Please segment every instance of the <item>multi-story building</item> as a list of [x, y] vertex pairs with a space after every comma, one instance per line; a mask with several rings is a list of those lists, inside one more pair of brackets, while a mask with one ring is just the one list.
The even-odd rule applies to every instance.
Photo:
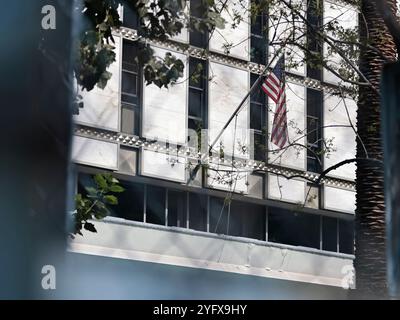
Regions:
[[[354, 244], [353, 225], [355, 205], [355, 168], [352, 164], [341, 167], [327, 175], [317, 187], [311, 183], [325, 169], [345, 159], [354, 158], [356, 136], [348, 121], [355, 125], [356, 104], [352, 99], [336, 95], [339, 79], [328, 70], [303, 64], [286, 67], [286, 89], [290, 146], [281, 150], [269, 142], [274, 105], [259, 88], [255, 88], [241, 110], [228, 125], [210, 153], [204, 146], [211, 144], [265, 68], [274, 57], [279, 37], [287, 36], [284, 23], [277, 23], [272, 10], [259, 15], [252, 24], [242, 4], [248, 1], [227, 1], [228, 9], [241, 14], [244, 19], [232, 28], [234, 17], [222, 11], [228, 25], [225, 29], [207, 34], [186, 30], [166, 42], [150, 42], [157, 55], [162, 56], [169, 51], [185, 63], [184, 78], [167, 89], [144, 84], [142, 69], [135, 61], [138, 20], [136, 14], [122, 8], [123, 28], [115, 31], [116, 61], [110, 68], [112, 76], [104, 90], [96, 89], [84, 95], [84, 107], [76, 118], [73, 156], [77, 171], [77, 191], [91, 182], [90, 174], [107, 171], [117, 177], [126, 190], [118, 195], [119, 205], [112, 208], [112, 215], [96, 223], [97, 233], [86, 232], [71, 242], [69, 250], [81, 266], [88, 265], [85, 259], [93, 259], [99, 276], [94, 290], [88, 296], [120, 297], [209, 298], [265, 298], [344, 297], [347, 291], [340, 288], [351, 283]], [[344, 3], [324, 0], [323, 15], [317, 15], [304, 4], [303, 12], [310, 25], [320, 26], [334, 19], [344, 26], [357, 26], [357, 11]], [[305, 32], [295, 41], [305, 41], [311, 50], [327, 54], [327, 48], [316, 43], [309, 24], [298, 21]], [[304, 54], [295, 45], [287, 44], [284, 52], [300, 62]], [[201, 15], [200, 1], [190, 1], [191, 16]], [[196, 147], [199, 129], [208, 129], [202, 136], [202, 147]], [[206, 163], [192, 174], [200, 158]], [[196, 80], [192, 76], [194, 71], [200, 73]]]

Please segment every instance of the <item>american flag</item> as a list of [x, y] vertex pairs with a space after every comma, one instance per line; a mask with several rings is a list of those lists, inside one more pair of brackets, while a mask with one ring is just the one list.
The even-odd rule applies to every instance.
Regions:
[[272, 71], [269, 75], [264, 81], [262, 85], [263, 90], [276, 104], [275, 112], [271, 134], [271, 142], [280, 148], [283, 148], [288, 142], [287, 118], [286, 99], [285, 91], [284, 68], [284, 53], [276, 64]]

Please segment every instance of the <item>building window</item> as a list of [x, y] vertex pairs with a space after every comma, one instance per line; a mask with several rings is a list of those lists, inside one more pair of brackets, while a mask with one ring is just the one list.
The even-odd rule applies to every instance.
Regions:
[[233, 201], [231, 206], [230, 223], [229, 234], [233, 236], [238, 236], [242, 237], [255, 239], [260, 240], [265, 240], [266, 230], [266, 219], [265, 206], [248, 203], [241, 202], [237, 201]]
[[123, 6], [123, 26], [129, 28], [137, 30], [139, 26], [139, 20], [137, 12], [134, 4], [132, 3], [129, 5], [127, 5], [127, 4]]
[[140, 127], [140, 103], [141, 81], [141, 71], [139, 66], [135, 59], [137, 56], [137, 44], [131, 41], [123, 40], [122, 67], [122, 80], [121, 87], [122, 85], [121, 96], [121, 131], [128, 134], [139, 135]]
[[324, 217], [326, 216], [322, 217], [322, 249], [328, 251], [337, 252], [338, 250], [337, 240], [338, 230], [337, 225], [338, 227], [338, 219], [330, 217]]
[[187, 226], [187, 193], [182, 191], [168, 190], [168, 199], [167, 197], [168, 205], [168, 226], [173, 226], [177, 227], [186, 228]]
[[252, 3], [256, 9], [256, 14], [252, 14], [251, 29], [251, 36], [250, 40], [251, 40], [250, 58], [251, 62], [265, 65], [267, 57], [267, 43], [266, 39], [267, 31], [267, 14], [265, 11], [259, 12], [260, 11], [258, 6], [261, 0], [253, 0]]
[[148, 185], [146, 187], [146, 222], [148, 223], [162, 225], [166, 225], [166, 189], [160, 187]]
[[265, 240], [265, 220], [266, 218], [264, 206], [236, 201], [231, 201], [230, 205], [229, 202], [223, 198], [210, 197], [210, 232], [213, 233], [256, 239], [261, 240]]
[[195, 193], [189, 193], [189, 228], [200, 231], [207, 231], [207, 221], [208, 209], [207, 196]]
[[[206, 61], [190, 57], [189, 62], [189, 96], [188, 125], [189, 129], [199, 132], [199, 130], [206, 128], [207, 100], [207, 63]], [[200, 141], [198, 141], [198, 142], [200, 146]]]
[[195, 29], [194, 29], [193, 25], [198, 21], [206, 17], [207, 13], [206, 1], [202, 0], [190, 0], [191, 29], [190, 34], [190, 44], [197, 47], [205, 49], [208, 48], [209, 35], [207, 31], [201, 32]]
[[[250, 129], [254, 129], [254, 159], [260, 161], [265, 161], [266, 149], [266, 97], [260, 86], [254, 89], [250, 97]], [[251, 73], [250, 76], [250, 84], [251, 86], [256, 82], [259, 77], [259, 75]]]
[[343, 253], [352, 254], [354, 253], [354, 221], [340, 220], [339, 221], [338, 225], [339, 231], [339, 251]]
[[[316, 0], [309, 0], [307, 8], [307, 18], [309, 25], [307, 32], [308, 45], [308, 49], [313, 53], [317, 55], [322, 55], [322, 48], [321, 44], [317, 39], [315, 30], [320, 29], [322, 25], [322, 8], [323, 2]], [[322, 68], [315, 63], [309, 63], [307, 67], [307, 76], [314, 79], [318, 80], [322, 80]]]
[[210, 200], [210, 232], [220, 234], [229, 234], [227, 229], [230, 212], [228, 204], [224, 200], [223, 198], [219, 198], [211, 197]]
[[322, 159], [321, 155], [322, 139], [322, 127], [321, 129], [322, 121], [323, 95], [321, 91], [316, 90], [308, 88], [307, 91], [307, 148], [308, 146], [307, 155], [307, 170], [311, 172], [320, 173], [322, 169], [321, 165]]
[[268, 241], [297, 246], [301, 246], [320, 249], [320, 216], [316, 215], [294, 212], [288, 210], [272, 207], [268, 211]]
[[125, 189], [125, 191], [117, 195], [118, 201], [118, 205], [114, 206], [110, 206], [111, 216], [122, 218], [128, 220], [144, 222], [144, 216], [143, 214], [144, 210], [144, 185], [142, 184], [125, 181], [120, 181], [120, 183]]

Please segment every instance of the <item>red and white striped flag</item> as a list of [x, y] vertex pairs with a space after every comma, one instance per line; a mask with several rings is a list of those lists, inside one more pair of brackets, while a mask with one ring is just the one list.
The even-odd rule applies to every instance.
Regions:
[[285, 91], [284, 68], [284, 53], [276, 64], [272, 71], [262, 84], [262, 88], [265, 93], [276, 103], [276, 107], [275, 112], [271, 134], [271, 142], [280, 148], [283, 148], [288, 142], [287, 118], [286, 99]]

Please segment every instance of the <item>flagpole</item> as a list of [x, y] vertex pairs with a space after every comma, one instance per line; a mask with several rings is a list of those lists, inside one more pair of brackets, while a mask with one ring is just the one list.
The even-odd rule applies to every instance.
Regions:
[[208, 152], [202, 155], [200, 161], [196, 166], [191, 173], [189, 178], [186, 184], [189, 184], [191, 180], [193, 180], [197, 173], [201, 164], [204, 160], [207, 155], [211, 152], [214, 146], [227, 128], [236, 115], [240, 110], [254, 89], [258, 86], [262, 79], [264, 77], [266, 72], [275, 59], [281, 52], [283, 47], [281, 47], [274, 55], [267, 65], [258, 78], [251, 87], [247, 94], [245, 96], [240, 103], [231, 116], [220, 131], [216, 138], [213, 141], [209, 147]]

